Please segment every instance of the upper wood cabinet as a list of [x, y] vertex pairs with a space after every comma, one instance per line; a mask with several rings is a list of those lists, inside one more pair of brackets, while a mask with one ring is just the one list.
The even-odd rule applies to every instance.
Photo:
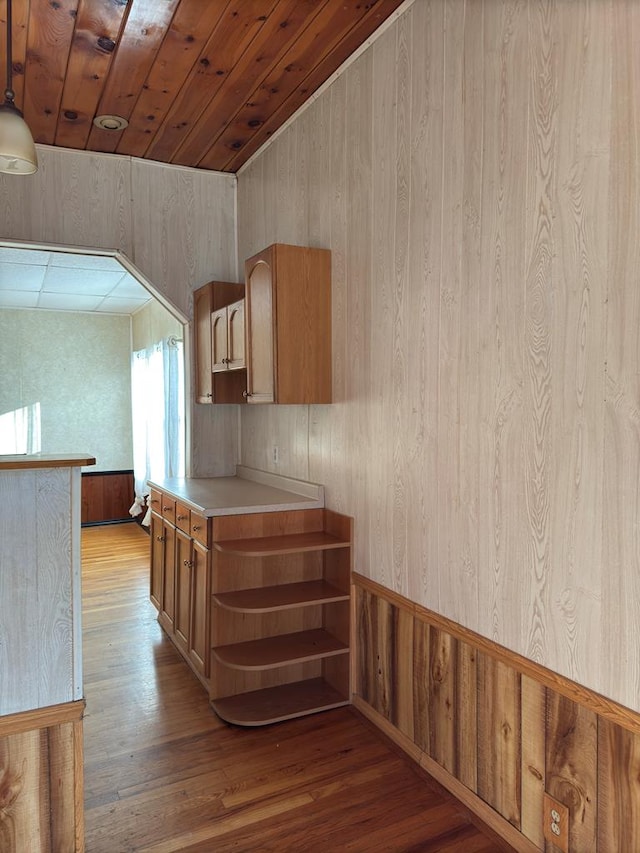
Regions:
[[[196, 397], [197, 403], [241, 403], [245, 401], [243, 393], [246, 389], [246, 376], [240, 360], [244, 361], [244, 313], [243, 306], [244, 284], [213, 281], [196, 290], [194, 294], [194, 342]], [[230, 342], [234, 348], [230, 354], [228, 349]]]
[[248, 403], [272, 403], [291, 404], [330, 403], [332, 391], [331, 364], [331, 259], [330, 250], [275, 244], [245, 261], [246, 302], [247, 386], [246, 394]]
[[213, 373], [228, 370], [237, 370], [245, 367], [245, 334], [244, 311], [244, 298], [232, 304], [213, 312], [211, 316], [212, 366]]

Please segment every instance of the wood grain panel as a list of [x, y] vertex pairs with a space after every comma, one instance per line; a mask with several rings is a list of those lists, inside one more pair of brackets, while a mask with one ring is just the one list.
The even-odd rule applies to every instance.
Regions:
[[[569, 834], [570, 850], [595, 850], [597, 813], [596, 804], [598, 798], [597, 777], [597, 753], [598, 747], [597, 718], [595, 714], [565, 698], [549, 692], [547, 702], [546, 759], [546, 791], [570, 809], [570, 829]], [[547, 844], [546, 851], [553, 853], [553, 845]]]
[[540, 849], [544, 849], [545, 842], [543, 830], [543, 796], [545, 791], [546, 775], [545, 736], [546, 726], [546, 689], [529, 676], [521, 675], [521, 788], [522, 792], [521, 813], [521, 830], [524, 836], [536, 844]]
[[47, 732], [36, 730], [0, 739], [0, 849], [8, 851], [36, 851], [40, 853], [52, 853], [49, 819], [49, 789], [40, 782], [48, 775]]
[[478, 661], [478, 794], [519, 830], [521, 822], [520, 757], [520, 725], [521, 715], [520, 676], [514, 670], [480, 652]]
[[[634, 605], [640, 596], [640, 572], [637, 521], [640, 508], [637, 484], [640, 473], [640, 442], [638, 438], [638, 415], [640, 404], [640, 372], [638, 368], [640, 308], [640, 294], [635, 271], [640, 261], [640, 249], [636, 240], [625, 238], [640, 226], [640, 214], [636, 200], [640, 191], [637, 140], [640, 124], [640, 111], [637, 98], [640, 92], [640, 59], [637, 27], [640, 21], [640, 10], [634, 2], [623, 2], [614, 6], [612, 21], [614, 51], [612, 56], [611, 159], [608, 223], [607, 327], [605, 363], [605, 436], [604, 459], [603, 551], [602, 596], [603, 603], [602, 648], [603, 662], [620, 659], [618, 637], [625, 638], [625, 678], [613, 667], [604, 665], [603, 682], [605, 694], [617, 688], [621, 701], [637, 709], [640, 686], [640, 652], [636, 643], [626, 642], [640, 631], [638, 607]], [[613, 623], [616, 627], [615, 633], [608, 629]]]
[[429, 404], [438, 397], [438, 365], [432, 355], [439, 347], [439, 283], [442, 249], [442, 219], [438, 188], [442, 184], [443, 154], [442, 122], [444, 75], [443, 3], [427, 1], [413, 4], [407, 15], [411, 33], [411, 118], [407, 302], [410, 307], [406, 328], [410, 352], [406, 367], [409, 394], [404, 421], [396, 426], [405, 431], [408, 457], [406, 461], [407, 543], [407, 588], [408, 596], [437, 608], [439, 600], [440, 573], [433, 570], [438, 564], [438, 455], [437, 408]]
[[429, 718], [430, 722], [429, 739], [429, 753], [431, 757], [452, 774], [456, 765], [456, 720], [455, 716], [457, 708], [456, 695], [456, 661], [457, 643], [450, 635], [431, 626], [429, 641]]
[[456, 639], [455, 646], [457, 652], [456, 661], [456, 695], [454, 735], [456, 739], [455, 754], [455, 776], [472, 791], [477, 791], [478, 757], [478, 700], [477, 677], [477, 651], [472, 645]]
[[604, 852], [617, 850], [633, 850], [640, 835], [640, 734], [633, 734], [609, 722], [600, 719], [598, 723], [597, 834], [597, 850]]
[[66, 69], [60, 107], [60, 113], [55, 135], [55, 143], [63, 147], [84, 148], [87, 142], [103, 87], [103, 80], [108, 74], [121, 26], [125, 18], [126, 9], [124, 5], [104, 0], [90, 3], [80, 0], [76, 16], [68, 63]]
[[[161, 97], [162, 85], [169, 85], [167, 78], [161, 79], [159, 88], [150, 78], [150, 70], [160, 68], [166, 75], [167, 61], [163, 62], [162, 50], [172, 50], [173, 61], [169, 63], [175, 86], [183, 82], [180, 71], [189, 60], [193, 61], [195, 51], [201, 46], [198, 29], [199, 20], [218, 14], [218, 10], [211, 10], [210, 5], [194, 9], [195, 3], [181, 3], [177, 0], [168, 0], [160, 5], [151, 0], [140, 0], [128, 7], [126, 26], [119, 35], [117, 47], [95, 111], [97, 115], [117, 115], [129, 120], [134, 112], [148, 105], [148, 100]], [[114, 152], [121, 143], [124, 133], [106, 131], [91, 124], [88, 136], [88, 145], [92, 150]], [[175, 50], [179, 43], [180, 51]]]
[[78, 13], [79, 0], [60, 0], [60, 2], [42, 4], [37, 16], [31, 12], [29, 19], [29, 43], [28, 47], [29, 73], [25, 78], [24, 89], [24, 110], [29, 116], [29, 127], [35, 142], [53, 144], [63, 91], [66, 69], [74, 31], [75, 20]]

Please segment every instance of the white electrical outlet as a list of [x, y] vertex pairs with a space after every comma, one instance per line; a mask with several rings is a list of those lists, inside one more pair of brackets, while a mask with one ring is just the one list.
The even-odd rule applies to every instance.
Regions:
[[544, 837], [553, 844], [553, 846], [564, 853], [569, 853], [569, 811], [568, 807], [552, 798], [548, 793], [544, 793]]
[[278, 465], [279, 463], [279, 450], [278, 446], [273, 446], [272, 451], [272, 460], [274, 465]]

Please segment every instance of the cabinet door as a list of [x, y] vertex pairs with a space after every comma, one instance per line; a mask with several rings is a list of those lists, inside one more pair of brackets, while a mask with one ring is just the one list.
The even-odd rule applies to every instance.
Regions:
[[174, 638], [177, 646], [182, 649], [184, 653], [188, 653], [189, 645], [191, 614], [191, 601], [192, 571], [193, 565], [191, 539], [181, 532], [177, 530], [175, 552], [176, 556], [175, 577]]
[[223, 371], [227, 370], [228, 358], [227, 315], [227, 308], [225, 307], [216, 311], [211, 314], [211, 363], [213, 372]]
[[164, 544], [164, 559], [162, 593], [162, 603], [159, 620], [164, 629], [170, 634], [174, 633], [176, 563], [176, 529], [166, 521], [163, 526]]
[[189, 641], [189, 656], [194, 666], [201, 675], [207, 678], [209, 674], [209, 651], [210, 573], [210, 551], [194, 540], [192, 554], [192, 602], [191, 621]]
[[213, 293], [211, 285], [205, 285], [194, 292], [194, 334], [196, 394], [196, 402], [201, 403], [213, 403], [213, 385], [211, 365], [211, 317]]
[[[275, 401], [274, 326], [274, 313], [276, 309], [273, 296], [272, 266], [262, 258], [247, 266], [246, 297], [247, 327], [247, 369], [248, 403], [271, 403]], [[263, 253], [264, 258], [270, 257], [268, 253]]]
[[244, 300], [242, 300], [227, 307], [227, 367], [230, 369], [240, 369], [245, 367], [245, 333]]
[[150, 528], [151, 548], [150, 585], [150, 597], [152, 602], [157, 609], [161, 611], [162, 605], [163, 572], [164, 554], [164, 542], [163, 523], [161, 517], [152, 512]]

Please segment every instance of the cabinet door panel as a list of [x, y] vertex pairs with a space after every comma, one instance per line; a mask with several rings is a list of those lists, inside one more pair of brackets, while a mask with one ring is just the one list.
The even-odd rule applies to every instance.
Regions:
[[176, 538], [175, 597], [174, 626], [174, 636], [176, 645], [188, 654], [191, 613], [192, 550], [190, 538], [177, 531]]
[[273, 318], [276, 307], [273, 300], [272, 269], [265, 261], [260, 260], [248, 272], [247, 280], [246, 303], [248, 329], [247, 342], [248, 346], [247, 357], [248, 387], [249, 395], [248, 402], [257, 403], [269, 403], [275, 401], [274, 344], [274, 329]]
[[227, 356], [228, 350], [227, 327], [227, 308], [225, 307], [211, 314], [211, 353], [212, 372], [227, 371]]
[[163, 594], [160, 621], [164, 628], [171, 634], [174, 630], [176, 563], [176, 530], [170, 525], [165, 523], [163, 527], [164, 537], [164, 547]]
[[230, 369], [240, 369], [245, 367], [245, 332], [244, 299], [234, 304], [228, 306], [227, 338], [228, 356], [227, 367]]
[[209, 580], [210, 572], [210, 552], [199, 543], [194, 541], [193, 545], [192, 594], [191, 629], [189, 641], [189, 656], [196, 669], [206, 678], [209, 674], [209, 614], [210, 584]]
[[161, 518], [152, 512], [150, 528], [151, 551], [150, 599], [157, 609], [161, 611], [162, 605], [162, 600], [164, 549], [164, 544], [163, 523]]
[[211, 333], [211, 317], [213, 294], [211, 285], [205, 285], [194, 292], [194, 346], [195, 350], [196, 402], [201, 403], [213, 403], [213, 392], [210, 337]]

